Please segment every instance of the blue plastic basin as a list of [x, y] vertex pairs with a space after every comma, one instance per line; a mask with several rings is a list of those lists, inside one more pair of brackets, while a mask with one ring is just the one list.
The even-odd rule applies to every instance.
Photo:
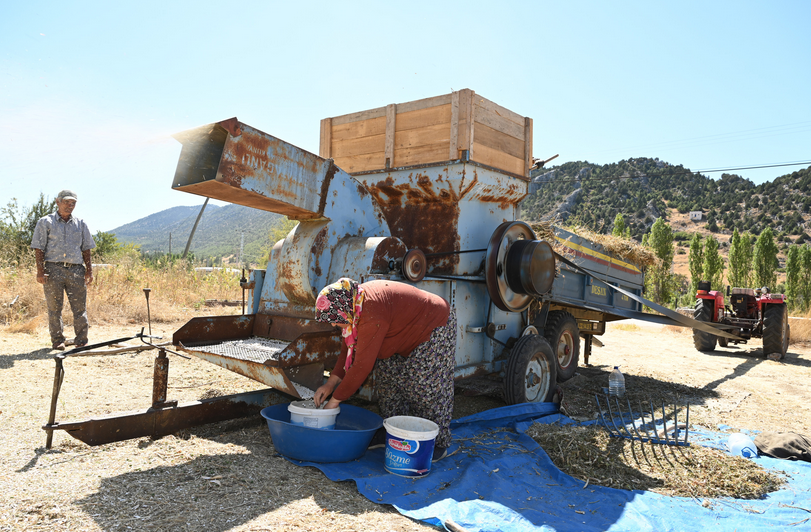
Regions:
[[297, 460], [322, 463], [351, 461], [361, 457], [368, 447], [374, 434], [383, 424], [382, 417], [363, 408], [342, 404], [334, 429], [321, 429], [292, 424], [287, 402], [264, 408], [260, 413], [266, 420], [276, 450], [285, 456]]

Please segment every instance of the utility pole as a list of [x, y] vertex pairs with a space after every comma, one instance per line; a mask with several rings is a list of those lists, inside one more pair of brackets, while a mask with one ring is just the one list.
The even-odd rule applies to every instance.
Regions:
[[210, 198], [206, 198], [204, 203], [197, 217], [190, 234], [185, 249], [181, 258], [185, 259], [187, 255], [194, 235], [203, 213], [208, 202]]

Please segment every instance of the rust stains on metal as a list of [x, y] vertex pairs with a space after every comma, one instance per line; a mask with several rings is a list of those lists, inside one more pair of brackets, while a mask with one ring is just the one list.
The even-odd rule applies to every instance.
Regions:
[[282, 292], [289, 297], [289, 294], [295, 294], [299, 280], [299, 273], [301, 270], [300, 264], [296, 264], [301, 261], [284, 261], [280, 263], [279, 286]]
[[173, 408], [155, 409], [151, 408], [135, 412], [115, 414], [99, 418], [75, 422], [55, 423], [52, 428], [56, 430], [65, 430], [72, 436], [89, 445], [94, 446], [148, 436], [156, 438], [174, 433], [179, 430], [214, 422], [256, 415], [263, 407], [278, 401], [276, 391], [268, 389], [180, 404]]
[[319, 278], [322, 274], [322, 271], [320, 263], [320, 259], [324, 251], [328, 245], [329, 225], [325, 225], [316, 236], [311, 250], [311, 256], [315, 256], [314, 264], [311, 266], [314, 272]]
[[340, 342], [340, 334], [333, 330], [324, 332], [308, 333], [302, 334], [292, 342], [282, 351], [277, 359], [266, 360], [265, 365], [270, 367], [289, 368], [316, 363], [321, 363], [328, 367], [333, 367], [339, 356], [341, 347]]
[[406, 246], [397, 238], [386, 238], [376, 247], [373, 259], [370, 268], [370, 273], [388, 273], [389, 269], [389, 262], [393, 260], [401, 259], [405, 254], [407, 250]]
[[369, 192], [363, 184], [359, 183], [357, 185], [357, 189], [358, 197], [362, 199], [369, 195]]
[[236, 316], [198, 317], [191, 320], [173, 334], [173, 345], [186, 344], [203, 341], [221, 341], [245, 338], [251, 336], [254, 325], [254, 315]]
[[236, 117], [232, 117], [232, 118], [218, 122], [217, 124], [225, 129], [231, 136], [236, 137], [241, 136], [242, 132], [241, 124]]
[[168, 372], [169, 368], [169, 361], [167, 357], [165, 349], [160, 349], [159, 354], [156, 358], [154, 363], [153, 380], [153, 407], [158, 407], [167, 401]]
[[328, 191], [336, 172], [338, 171], [338, 167], [330, 159], [330, 163], [323, 180], [322, 180], [319, 200], [318, 213], [322, 215], [325, 211]]
[[332, 333], [334, 328], [331, 325], [315, 321], [314, 319], [307, 319], [277, 314], [259, 314], [256, 319], [256, 327], [254, 333], [255, 336], [259, 336], [287, 341], [289, 342], [294, 340], [303, 334], [307, 333], [326, 332]]
[[[394, 185], [390, 178], [369, 185], [370, 192], [383, 210], [393, 235], [401, 239], [408, 248], [418, 248], [427, 253], [459, 251], [459, 233], [458, 228], [460, 211], [459, 198], [452, 188], [435, 188], [436, 184], [426, 175], [417, 173], [407, 184]], [[429, 268], [429, 273], [451, 274], [460, 260], [458, 255], [448, 255], [432, 262]]]

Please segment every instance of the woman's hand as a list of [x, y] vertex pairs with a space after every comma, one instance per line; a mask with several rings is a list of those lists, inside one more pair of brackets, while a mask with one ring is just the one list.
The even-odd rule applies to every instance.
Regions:
[[334, 398], [331, 398], [327, 403], [325, 407], [323, 408], [327, 409], [331, 409], [338, 408], [340, 404], [341, 401], [338, 400]]
[[[315, 392], [313, 399], [316, 407], [320, 409], [322, 402], [323, 404], [342, 380], [338, 377], [331, 374], [326, 383], [319, 387]], [[329, 403], [335, 402], [336, 406], [341, 402], [335, 399], [330, 399], [328, 405], [324, 408], [335, 408], [333, 407], [329, 407]]]

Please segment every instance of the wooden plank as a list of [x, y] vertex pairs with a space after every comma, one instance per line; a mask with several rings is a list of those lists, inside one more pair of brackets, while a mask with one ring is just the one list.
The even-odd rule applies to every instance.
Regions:
[[476, 96], [475, 101], [476, 105], [493, 112], [500, 116], [505, 118], [523, 127], [524, 123], [524, 117], [512, 111], [489, 100], [480, 96]]
[[533, 156], [532, 152], [533, 146], [533, 122], [531, 118], [525, 116], [525, 152], [524, 154], [526, 163], [525, 166], [525, 172], [523, 175], [529, 176], [530, 169], [533, 165]]
[[332, 117], [333, 125], [340, 125], [365, 120], [372, 118], [377, 118], [385, 115], [386, 107], [380, 107], [378, 108], [352, 113], [335, 117]]
[[450, 139], [450, 133], [449, 124], [439, 124], [433, 126], [417, 129], [396, 132], [395, 137], [394, 145], [397, 150], [405, 148], [438, 144], [448, 144]]
[[326, 118], [321, 121], [319, 155], [324, 158], [331, 158], [332, 131], [332, 118]]
[[353, 139], [349, 139], [339, 142], [333, 141], [332, 152], [333, 159], [344, 157], [366, 154], [377, 152], [384, 153], [385, 147], [385, 134], [371, 136]]
[[495, 130], [511, 136], [524, 142], [525, 125], [523, 122], [519, 125], [497, 114], [493, 111], [477, 105], [476, 114], [476, 122], [487, 126]]
[[432, 107], [435, 107], [443, 105], [450, 104], [452, 95], [448, 94], [438, 96], [397, 104], [398, 111], [402, 113], [407, 112], [415, 111]]
[[470, 158], [476, 162], [522, 176], [526, 176], [524, 172], [525, 163], [523, 158], [517, 158], [479, 143], [474, 143], [473, 150], [475, 157]]
[[[471, 136], [473, 123], [471, 119], [473, 106], [472, 99], [474, 95], [473, 91], [468, 89], [464, 89], [459, 92], [459, 101], [458, 138], [457, 151], [470, 150], [472, 143], [472, 138]], [[461, 154], [454, 158], [459, 158]]]
[[449, 129], [451, 118], [451, 103], [440, 106], [408, 112], [401, 112], [399, 106], [397, 117], [397, 132], [412, 129], [441, 124], [446, 124]]
[[397, 109], [395, 104], [391, 104], [387, 106], [386, 117], [385, 144], [384, 153], [385, 151], [385, 168], [392, 168], [395, 164], [394, 156], [395, 142], [396, 115]]
[[524, 159], [525, 144], [523, 138], [519, 139], [496, 130], [481, 123], [477, 123], [475, 133], [476, 135], [475, 142], [506, 153], [522, 160]]
[[332, 132], [332, 136], [333, 142], [362, 137], [385, 134], [386, 126], [386, 116], [376, 117], [351, 123], [335, 125], [333, 121]]
[[335, 163], [337, 166], [348, 173], [354, 173], [375, 170], [383, 170], [385, 166], [385, 159], [383, 151], [375, 153], [348, 157], [336, 158]]
[[400, 150], [396, 150], [396, 157], [399, 166], [404, 166], [445, 162], [448, 154], [448, 144], [442, 143], [431, 145], [406, 148]]
[[449, 160], [454, 160], [459, 158], [458, 148], [459, 132], [459, 92], [455, 90], [452, 94], [451, 105], [450, 143], [449, 146]]

